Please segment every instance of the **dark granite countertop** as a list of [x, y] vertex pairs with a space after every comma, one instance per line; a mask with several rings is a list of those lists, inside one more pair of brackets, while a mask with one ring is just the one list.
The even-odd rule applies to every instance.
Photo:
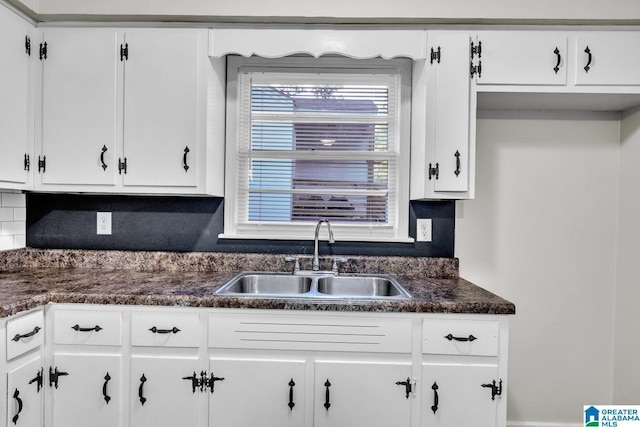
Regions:
[[424, 312], [490, 314], [515, 314], [515, 305], [457, 276], [457, 260], [449, 259], [389, 258], [366, 258], [354, 257], [344, 271], [348, 273], [354, 270], [364, 273], [393, 274], [414, 298], [410, 300], [379, 301], [363, 300], [327, 300], [284, 298], [260, 298], [214, 295], [215, 290], [240, 271], [286, 271], [291, 267], [281, 261], [282, 255], [145, 253], [108, 251], [43, 251], [27, 249], [0, 253], [0, 317], [10, 316], [21, 311], [49, 303], [74, 303], [271, 309], [388, 312]]

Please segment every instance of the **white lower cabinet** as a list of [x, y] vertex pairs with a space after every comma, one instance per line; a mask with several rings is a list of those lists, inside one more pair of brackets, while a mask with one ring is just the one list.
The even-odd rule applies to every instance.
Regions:
[[227, 358], [211, 357], [209, 367], [209, 385], [205, 391], [209, 395], [209, 425], [213, 427], [222, 426], [300, 427], [305, 425], [306, 403], [306, 372], [307, 362], [303, 360], [248, 358]]
[[385, 362], [383, 358], [378, 361], [339, 361], [319, 360], [315, 362], [314, 407], [314, 427], [348, 426], [353, 427], [389, 426], [400, 427], [409, 427], [411, 423], [411, 406], [413, 399], [412, 389], [413, 385], [410, 360], [404, 363]]
[[[44, 396], [45, 402], [44, 427], [73, 427], [78, 426], [129, 427], [185, 426], [189, 427], [458, 427], [463, 426], [506, 427], [506, 374], [508, 316], [452, 315], [426, 313], [376, 313], [195, 308], [170, 307], [100, 306], [50, 304], [45, 311], [46, 330], [61, 329], [45, 336]], [[31, 412], [37, 397], [37, 375], [42, 369], [38, 349], [32, 349], [6, 363], [11, 367], [8, 380], [6, 425], [10, 427], [12, 418], [35, 420], [43, 418], [39, 411]], [[37, 421], [29, 421], [27, 427], [42, 425]], [[28, 322], [19, 328], [28, 330], [32, 325]]]
[[176, 426], [194, 427], [198, 426], [199, 408], [202, 401], [199, 394], [192, 390], [192, 382], [187, 378], [200, 372], [199, 359], [195, 356], [164, 356], [132, 355], [131, 360], [130, 395], [129, 405], [130, 409], [130, 426], [141, 427]]
[[52, 419], [54, 426], [75, 427], [85, 427], [90, 425], [96, 427], [114, 427], [123, 425], [120, 415], [122, 404], [122, 393], [121, 368], [122, 356], [115, 354], [100, 354], [80, 353], [76, 354], [64, 353], [55, 353], [48, 373], [47, 386], [51, 397]]
[[8, 393], [7, 398], [7, 426], [19, 426], [32, 427], [42, 425], [43, 413], [44, 378], [42, 366], [42, 359], [39, 353], [20, 361], [18, 365], [10, 370], [7, 375], [7, 389]]
[[[422, 394], [421, 409], [421, 427], [473, 426], [480, 427], [493, 427], [497, 425], [497, 396], [492, 396], [492, 388], [498, 372], [497, 365], [427, 363], [423, 363], [421, 377], [422, 381], [421, 390]], [[501, 383], [497, 379], [496, 388]]]

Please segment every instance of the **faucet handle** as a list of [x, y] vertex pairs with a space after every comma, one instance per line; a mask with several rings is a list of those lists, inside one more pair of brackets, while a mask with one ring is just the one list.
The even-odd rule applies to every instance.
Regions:
[[299, 272], [300, 270], [299, 257], [297, 256], [285, 256], [284, 260], [287, 262], [291, 262], [295, 261], [295, 265], [294, 267], [293, 274], [295, 274]]
[[333, 258], [332, 271], [334, 274], [338, 274], [338, 263], [344, 263], [348, 261], [348, 258], [344, 257], [335, 257]]

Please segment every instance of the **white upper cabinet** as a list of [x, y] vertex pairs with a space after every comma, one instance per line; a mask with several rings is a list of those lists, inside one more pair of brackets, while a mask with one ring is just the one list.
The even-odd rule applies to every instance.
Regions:
[[[140, 29], [124, 31], [104, 28], [45, 28], [42, 37], [42, 46], [46, 48], [46, 57], [42, 58], [40, 137], [34, 165], [37, 174], [36, 189], [51, 191], [222, 195], [223, 166], [214, 160], [223, 156], [223, 129], [217, 124], [224, 123], [224, 112], [213, 104], [225, 102], [217, 74], [222, 69], [207, 57], [207, 29]], [[207, 118], [209, 98], [212, 114], [220, 117]]]
[[[476, 107], [475, 86], [470, 70], [471, 66], [471, 39], [469, 33], [430, 32], [428, 38], [429, 51], [433, 57], [426, 61], [416, 61], [413, 71], [414, 87], [414, 109], [412, 113], [412, 135], [411, 186], [410, 195], [411, 199], [464, 199], [473, 198], [474, 191], [475, 133], [475, 111]], [[419, 108], [422, 104], [426, 105], [425, 109]]]
[[0, 147], [0, 188], [19, 189], [27, 189], [30, 182], [30, 169], [33, 165], [32, 152], [32, 124], [30, 110], [31, 103], [30, 88], [30, 73], [32, 58], [37, 55], [36, 44], [31, 41], [34, 31], [33, 26], [16, 14], [0, 5], [0, 67], [2, 78], [0, 82]]
[[46, 56], [42, 56], [42, 124], [41, 143], [36, 152], [40, 163], [35, 166], [39, 171], [37, 184], [44, 189], [51, 185], [66, 185], [89, 186], [93, 185], [112, 186], [116, 185], [117, 167], [116, 161], [117, 135], [116, 104], [117, 100], [117, 69], [119, 61], [117, 57], [118, 37], [116, 31], [105, 29], [86, 29], [81, 31], [71, 28], [59, 29], [46, 29], [43, 33], [43, 48], [46, 42]]
[[567, 81], [567, 65], [568, 39], [566, 34], [554, 32], [530, 31], [485, 31], [478, 33], [478, 41], [476, 45], [479, 50], [479, 59], [481, 66], [477, 76], [477, 85], [565, 85]]
[[576, 85], [640, 85], [640, 42], [640, 32], [626, 32], [603, 32], [581, 33], [576, 36], [576, 50], [575, 75]]
[[130, 31], [125, 34], [125, 46], [128, 52], [125, 62], [124, 107], [124, 156], [127, 161], [127, 170], [124, 179], [125, 187], [135, 186], [196, 187], [203, 180], [206, 120], [206, 82], [203, 64], [207, 58], [206, 45], [206, 32], [186, 30], [170, 31]]

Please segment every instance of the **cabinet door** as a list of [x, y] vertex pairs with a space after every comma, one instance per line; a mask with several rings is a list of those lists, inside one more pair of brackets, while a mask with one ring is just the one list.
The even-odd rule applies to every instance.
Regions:
[[[122, 402], [121, 355], [89, 354], [73, 354], [55, 353], [53, 359], [53, 387], [49, 388], [51, 395], [51, 409], [53, 413], [53, 427], [85, 427], [90, 425], [97, 427], [113, 427], [122, 425], [121, 413]], [[57, 386], [55, 380], [56, 368], [58, 373]]]
[[8, 398], [7, 426], [19, 426], [29, 427], [42, 425], [42, 415], [44, 387], [44, 379], [41, 356], [28, 357], [15, 368], [8, 372]]
[[315, 365], [314, 427], [331, 427], [338, 426], [361, 427], [408, 427], [410, 423], [410, 409], [413, 398], [412, 394], [407, 395], [405, 386], [397, 384], [411, 378], [411, 363], [393, 363], [362, 361], [354, 362], [332, 361], [317, 361]]
[[[426, 145], [434, 147], [427, 151], [428, 166], [437, 170], [427, 179], [432, 180], [435, 192], [467, 192], [470, 188], [469, 180], [472, 163], [470, 146], [475, 143], [475, 129], [472, 125], [471, 111], [475, 114], [475, 91], [471, 91], [472, 81], [469, 70], [470, 64], [470, 39], [468, 34], [439, 34], [430, 41], [430, 45], [441, 52], [440, 62], [431, 64], [431, 76], [428, 81], [428, 93], [433, 94], [433, 100], [427, 112], [429, 122], [434, 130], [427, 137], [433, 140]], [[433, 153], [432, 160], [429, 160], [429, 151]]]
[[488, 84], [497, 85], [565, 85], [567, 81], [567, 69], [566, 64], [568, 40], [565, 34], [553, 32], [505, 31], [489, 31], [478, 33], [478, 41], [481, 45], [481, 73], [477, 78], [477, 84], [482, 85]]
[[581, 85], [640, 85], [640, 51], [637, 47], [640, 43], [640, 32], [607, 32], [603, 33], [593, 32], [578, 35], [576, 43], [576, 84]]
[[154, 31], [127, 32], [125, 36], [128, 54], [125, 66], [124, 117], [124, 155], [127, 161], [127, 170], [123, 184], [128, 187], [137, 186], [194, 187], [198, 185], [199, 161], [203, 154], [204, 130], [205, 124], [202, 120], [203, 102], [206, 98], [206, 89], [202, 83], [202, 63], [207, 59], [202, 32], [195, 30], [160, 30]]
[[192, 382], [185, 378], [190, 376], [199, 371], [198, 358], [185, 356], [164, 357], [133, 355], [131, 363], [130, 417], [132, 426], [139, 427], [174, 426], [197, 426], [199, 411], [203, 394], [192, 390]]
[[[30, 54], [26, 44], [31, 36], [32, 28], [29, 24], [7, 9], [0, 7], [0, 68], [2, 75], [0, 82], [0, 130], [0, 188], [11, 188], [22, 189], [29, 180], [29, 166], [25, 161], [32, 163], [32, 146], [30, 142], [29, 99]], [[32, 51], [32, 56], [36, 56], [35, 42]]]
[[42, 139], [40, 149], [36, 151], [39, 158], [46, 156], [46, 164], [37, 183], [44, 189], [53, 184], [92, 185], [114, 185], [117, 174], [116, 153], [116, 130], [117, 68], [120, 61], [117, 55], [117, 33], [113, 30], [68, 28], [46, 30], [43, 35], [47, 48], [46, 58], [42, 62]]
[[497, 367], [492, 365], [433, 364], [424, 363], [422, 367], [421, 404], [421, 426], [426, 427], [472, 426], [485, 427], [496, 427], [498, 396], [492, 401], [492, 393], [490, 388], [482, 387], [483, 384], [491, 384], [493, 380], [497, 380]]
[[[298, 427], [303, 426], [305, 421], [305, 360], [279, 360], [210, 358], [210, 373], [225, 380], [215, 383], [215, 390], [210, 396], [209, 425], [213, 427], [240, 426], [285, 427], [285, 426]], [[251, 405], [251, 410], [246, 410], [247, 405]]]

